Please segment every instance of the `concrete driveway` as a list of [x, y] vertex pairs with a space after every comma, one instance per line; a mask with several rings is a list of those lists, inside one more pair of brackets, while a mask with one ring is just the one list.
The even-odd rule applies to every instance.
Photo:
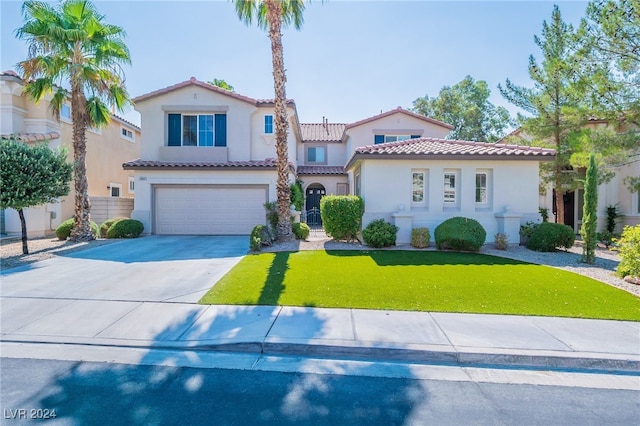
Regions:
[[1, 273], [0, 296], [5, 297], [16, 297], [56, 299], [171, 302], [194, 303], [217, 281], [237, 263], [248, 251], [248, 236], [149, 236], [115, 243], [63, 256], [8, 270]]

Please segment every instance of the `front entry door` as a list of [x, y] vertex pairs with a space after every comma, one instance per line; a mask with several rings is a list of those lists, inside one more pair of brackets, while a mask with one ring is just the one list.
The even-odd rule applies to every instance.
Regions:
[[313, 226], [318, 227], [322, 226], [322, 222], [320, 212], [320, 200], [326, 193], [324, 186], [317, 184], [313, 184], [308, 187], [306, 191], [306, 201], [305, 205], [306, 215], [306, 222], [309, 226]]

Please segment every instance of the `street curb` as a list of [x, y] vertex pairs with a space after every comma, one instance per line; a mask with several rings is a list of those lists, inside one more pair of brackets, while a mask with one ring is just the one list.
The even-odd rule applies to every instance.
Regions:
[[306, 343], [301, 341], [246, 341], [242, 342], [220, 341], [186, 341], [182, 342], [112, 339], [54, 338], [39, 336], [35, 338], [18, 338], [14, 336], [9, 339], [1, 339], [0, 343], [53, 344], [84, 345], [100, 347], [132, 348], [154, 350], [174, 350], [255, 354], [263, 356], [296, 356], [314, 358], [359, 360], [369, 362], [396, 362], [449, 365], [463, 367], [492, 367], [526, 369], [561, 370], [622, 374], [640, 376], [640, 355], [605, 354], [601, 353], [505, 349], [485, 348], [458, 348], [444, 347], [439, 349], [434, 345], [413, 345], [408, 347], [394, 346], [366, 346], [345, 342], [341, 344]]

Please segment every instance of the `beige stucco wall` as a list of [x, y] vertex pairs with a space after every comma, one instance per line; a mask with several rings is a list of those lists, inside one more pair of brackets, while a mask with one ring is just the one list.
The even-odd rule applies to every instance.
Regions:
[[131, 217], [142, 222], [146, 233], [153, 229], [152, 223], [153, 199], [153, 186], [170, 184], [191, 185], [268, 185], [268, 198], [271, 202], [276, 200], [276, 187], [277, 175], [275, 169], [259, 170], [177, 170], [136, 170], [136, 194], [134, 202], [134, 208]]
[[[538, 161], [477, 161], [473, 160], [459, 161], [388, 160], [365, 160], [361, 167], [361, 193], [365, 203], [365, 213], [363, 219], [363, 227], [373, 220], [382, 218], [394, 224], [394, 213], [400, 213], [411, 218], [410, 227], [428, 227], [432, 232], [438, 224], [450, 217], [459, 216], [474, 218], [482, 224], [487, 232], [487, 242], [493, 242], [500, 225], [496, 215], [507, 211], [518, 218], [519, 223], [538, 219]], [[475, 202], [475, 175], [477, 170], [490, 170], [490, 204], [478, 209]], [[444, 206], [444, 169], [457, 171], [458, 177], [456, 190], [459, 202], [455, 208]], [[412, 203], [412, 173], [415, 170], [427, 172], [426, 193], [427, 202], [419, 206]], [[518, 244], [519, 240], [517, 230], [511, 229], [509, 237], [510, 243]], [[401, 229], [401, 233], [407, 234], [407, 229]]]
[[[129, 192], [128, 180], [134, 176], [133, 171], [125, 171], [122, 167], [123, 163], [140, 157], [140, 129], [114, 117], [108, 126], [98, 131], [87, 130], [87, 154], [86, 159], [89, 197], [111, 196], [110, 190], [106, 187], [112, 183], [121, 185], [121, 197], [133, 198], [134, 194]], [[47, 142], [50, 148], [66, 147], [68, 154], [68, 161], [73, 161], [72, 127], [71, 122], [63, 118], [59, 121], [55, 120], [50, 109], [48, 97], [37, 104], [31, 101], [22, 92], [24, 85], [12, 78], [3, 78], [0, 82], [2, 121], [2, 133], [41, 133], [58, 132], [61, 137]], [[61, 222], [73, 216], [74, 212], [74, 194], [72, 181], [70, 194], [58, 202], [27, 209], [25, 213], [29, 237], [35, 237], [51, 234]], [[8, 208], [5, 214], [6, 233], [12, 235], [21, 233], [18, 213]], [[134, 133], [134, 142], [124, 139], [120, 136], [122, 126], [130, 130]]]
[[[172, 161], [204, 161], [215, 162], [261, 160], [276, 158], [275, 135], [265, 135], [264, 130], [264, 115], [273, 113], [273, 106], [256, 106], [251, 103], [193, 85], [175, 90], [137, 103], [135, 108], [141, 115], [141, 126], [145, 129], [143, 137], [141, 158], [145, 160]], [[168, 147], [168, 113], [225, 113], [227, 117], [227, 147]], [[288, 146], [290, 161], [296, 165], [296, 140], [292, 122], [289, 127]], [[289, 117], [293, 117], [295, 110], [288, 108]]]
[[357, 147], [365, 146], [374, 144], [374, 135], [379, 134], [395, 134], [418, 135], [422, 137], [427, 137], [444, 138], [451, 131], [443, 127], [400, 112], [388, 116], [345, 130], [348, 137], [346, 148], [347, 157], [350, 157]]
[[[346, 155], [346, 144], [334, 142], [307, 142], [303, 143], [299, 143], [297, 147], [298, 164], [313, 165], [344, 166], [348, 159]], [[326, 147], [326, 163], [311, 163], [307, 161], [307, 149], [310, 147]]]

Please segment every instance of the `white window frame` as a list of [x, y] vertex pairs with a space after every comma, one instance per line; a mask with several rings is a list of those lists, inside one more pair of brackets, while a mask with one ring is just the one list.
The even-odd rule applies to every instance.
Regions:
[[[264, 127], [263, 125], [264, 134], [274, 134], [275, 130], [275, 126], [274, 117], [272, 114], [266, 114], [263, 121]], [[270, 130], [271, 131], [266, 131], [268, 130], [267, 123], [267, 118], [271, 117]]]
[[[455, 208], [459, 207], [460, 197], [460, 169], [444, 169], [443, 174], [443, 206], [446, 208]], [[450, 183], [446, 181], [453, 175], [454, 181], [453, 188], [449, 187]]]
[[[71, 110], [71, 105], [67, 103], [63, 103], [60, 109], [60, 120], [67, 123], [72, 123]], [[68, 116], [64, 115], [63, 112], [65, 109], [68, 110]]]
[[411, 135], [386, 135], [385, 133], [384, 138], [384, 143], [401, 141], [403, 140], [407, 140], [411, 139]]
[[354, 175], [354, 195], [361, 196], [361, 190], [362, 192], [361, 183], [361, 173], [359, 172], [355, 174]]
[[[429, 182], [428, 169], [412, 169], [411, 178], [411, 203], [412, 207], [426, 207], [428, 204], [428, 194]], [[416, 175], [422, 175], [422, 200], [416, 200], [416, 187], [415, 182]]]
[[[489, 208], [492, 203], [492, 169], [476, 169], [474, 180], [474, 190], [473, 195], [476, 208]], [[478, 175], [485, 175], [485, 201], [477, 201], [478, 187], [477, 183]]]
[[135, 192], [135, 178], [133, 177], [128, 177], [128, 193], [130, 194], [134, 194]]
[[[111, 197], [118, 198], [122, 197], [122, 184], [110, 182], [108, 188], [110, 192], [109, 195]], [[118, 189], [118, 195], [117, 196], [113, 195], [113, 189], [116, 188]]]
[[[308, 146], [305, 151], [306, 155], [306, 163], [308, 164], [323, 165], [327, 164], [327, 155], [328, 151], [326, 146], [321, 145], [318, 145], [314, 146]], [[310, 161], [309, 156], [309, 151], [312, 149], [316, 150], [318, 149], [322, 149], [323, 151], [323, 155], [324, 157], [322, 161]], [[316, 159], [317, 157], [317, 150], [316, 152]]]
[[631, 211], [633, 212], [632, 214], [636, 215], [640, 215], [640, 191], [636, 191], [632, 193], [632, 207]]
[[[120, 130], [120, 137], [125, 140], [132, 142], [135, 142], [135, 132], [132, 130], [126, 127], [122, 126]], [[127, 134], [124, 133], [126, 132]]]

